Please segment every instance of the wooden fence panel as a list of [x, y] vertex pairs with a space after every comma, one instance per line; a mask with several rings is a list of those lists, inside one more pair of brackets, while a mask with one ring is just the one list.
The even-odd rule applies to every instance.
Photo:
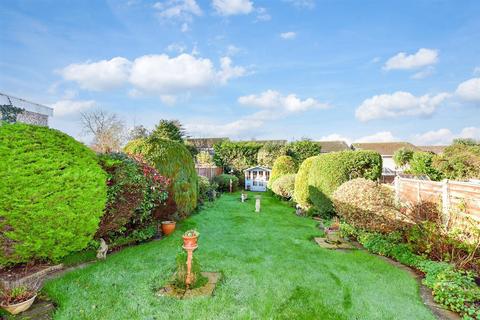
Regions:
[[422, 202], [433, 202], [438, 204], [442, 209], [445, 221], [451, 221], [453, 212], [455, 212], [455, 220], [460, 220], [471, 220], [480, 222], [480, 184], [476, 183], [453, 181], [445, 180], [441, 182], [419, 180], [406, 178], [396, 177], [395, 182], [395, 193], [397, 198], [400, 202], [414, 204]]
[[211, 166], [213, 167], [196, 166], [195, 168], [198, 175], [201, 176], [207, 177], [210, 181], [214, 179], [217, 176], [223, 173], [223, 169], [221, 167]]

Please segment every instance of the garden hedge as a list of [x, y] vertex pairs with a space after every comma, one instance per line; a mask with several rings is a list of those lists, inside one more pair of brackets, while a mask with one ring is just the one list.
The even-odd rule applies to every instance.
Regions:
[[294, 193], [295, 181], [296, 174], [286, 174], [276, 179], [272, 185], [272, 191], [277, 195], [283, 198], [288, 200], [292, 198]]
[[107, 172], [108, 176], [107, 204], [98, 229], [96, 233], [96, 238], [104, 238], [110, 244], [120, 238], [130, 237], [136, 231], [144, 229], [152, 225], [156, 225], [159, 217], [153, 216], [157, 209], [162, 209], [168, 197], [168, 189], [169, 183], [168, 179], [160, 175], [157, 170], [139, 159], [135, 159], [122, 153], [111, 153], [109, 154], [103, 154], [99, 156], [101, 166]]
[[293, 197], [294, 201], [298, 203], [302, 208], [307, 209], [310, 207], [309, 198], [308, 200], [309, 195], [308, 190], [308, 178], [311, 166], [314, 160], [318, 156], [314, 156], [308, 158], [302, 162], [299, 169], [295, 180], [294, 195]]
[[348, 223], [356, 228], [360, 228], [365, 230], [384, 233], [388, 233], [403, 228], [406, 224], [400, 220], [401, 214], [395, 205], [394, 192], [386, 186], [373, 181], [362, 178], [357, 178], [343, 183], [333, 194], [332, 198], [336, 214], [342, 218]]
[[295, 174], [297, 171], [297, 166], [295, 161], [292, 157], [288, 156], [280, 156], [275, 160], [270, 176], [268, 183], [268, 188], [271, 189], [273, 184], [275, 180], [284, 175], [289, 174]]
[[99, 165], [95, 153], [71, 137], [59, 131], [44, 127], [21, 124], [10, 124], [0, 126], [0, 260], [0, 265], [24, 263], [34, 260], [49, 260], [56, 261], [70, 253], [85, 248], [97, 230], [106, 202], [106, 174]]
[[215, 177], [214, 180], [215, 183], [218, 184], [218, 190], [224, 192], [229, 192], [230, 180], [232, 180], [232, 191], [237, 191], [239, 186], [239, 179], [237, 176], [228, 174], [222, 174]]
[[198, 179], [192, 155], [185, 146], [184, 144], [171, 140], [163, 139], [152, 136], [142, 142], [135, 142], [136, 148], [128, 149], [125, 151], [133, 150], [143, 156], [146, 161], [154, 166], [162, 176], [170, 179], [169, 196], [165, 210], [166, 216], [176, 213], [182, 218], [187, 216], [197, 207], [198, 189]]
[[343, 151], [324, 154], [314, 158], [307, 173], [302, 173], [298, 178], [305, 179], [296, 183], [302, 190], [301, 192], [307, 192], [303, 196], [304, 202], [298, 202], [302, 207], [307, 208], [311, 207], [314, 211], [323, 215], [328, 216], [333, 214], [333, 208], [331, 198], [332, 194], [340, 185], [348, 180], [361, 177], [372, 180], [376, 180], [381, 177], [382, 167], [382, 160], [379, 153], [372, 151]]

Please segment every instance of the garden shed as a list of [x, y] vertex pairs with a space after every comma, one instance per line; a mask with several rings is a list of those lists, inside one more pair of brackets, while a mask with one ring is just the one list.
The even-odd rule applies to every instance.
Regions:
[[259, 166], [255, 166], [245, 170], [245, 189], [253, 191], [266, 191], [268, 182], [270, 177], [271, 169], [266, 167]]

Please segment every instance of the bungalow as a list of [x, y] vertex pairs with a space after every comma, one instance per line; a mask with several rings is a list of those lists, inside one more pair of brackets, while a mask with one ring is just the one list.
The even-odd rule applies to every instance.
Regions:
[[245, 175], [245, 190], [256, 191], [262, 191], [262, 192], [267, 190], [267, 184], [270, 177], [271, 170], [272, 169], [260, 166], [256, 166], [247, 169], [244, 171]]
[[351, 150], [351, 147], [344, 141], [320, 141], [316, 142], [321, 146], [321, 153], [339, 152], [340, 151]]
[[11, 114], [7, 115], [7, 108], [8, 108], [20, 111], [13, 115], [15, 119], [13, 121], [43, 126], [48, 126], [48, 118], [53, 116], [53, 109], [49, 107], [9, 95], [0, 92], [0, 119], [5, 120], [7, 116], [12, 116]]
[[396, 151], [402, 148], [406, 148], [415, 151], [419, 151], [420, 149], [414, 145], [410, 143], [406, 142], [383, 142], [381, 143], [353, 143], [352, 146], [354, 150], [370, 150], [378, 152], [382, 158], [382, 182], [387, 183], [392, 183], [396, 175], [404, 171], [397, 167], [393, 159], [393, 156]]

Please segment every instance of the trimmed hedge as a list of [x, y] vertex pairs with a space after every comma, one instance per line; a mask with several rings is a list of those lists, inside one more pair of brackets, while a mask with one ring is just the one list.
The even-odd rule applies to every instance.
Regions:
[[393, 191], [387, 187], [376, 182], [362, 178], [358, 178], [343, 183], [334, 193], [332, 197], [336, 214], [344, 219], [346, 222], [355, 227], [378, 232], [386, 233], [398, 230], [405, 226], [399, 219], [400, 213], [395, 204]]
[[215, 183], [218, 184], [218, 190], [224, 192], [229, 192], [230, 180], [231, 178], [232, 182], [232, 191], [237, 191], [239, 186], [239, 179], [237, 176], [228, 174], [222, 174], [215, 177], [214, 180]]
[[28, 262], [34, 260], [49, 260], [56, 261], [72, 252], [80, 250], [86, 247], [96, 231], [106, 203], [106, 174], [99, 165], [95, 153], [71, 137], [59, 131], [44, 127], [21, 124], [9, 124], [0, 126], [0, 260], [0, 265]]
[[272, 185], [272, 191], [277, 195], [287, 200], [292, 198], [294, 193], [295, 181], [296, 174], [288, 174], [282, 176], [275, 180], [275, 181]]
[[161, 175], [171, 180], [168, 192], [171, 195], [168, 200], [162, 216], [170, 216], [176, 213], [181, 217], [186, 217], [196, 208], [198, 195], [198, 179], [192, 155], [183, 144], [175, 141], [153, 137], [149, 137], [143, 141], [135, 141], [134, 146], [126, 150], [143, 156], [145, 160], [156, 168]]
[[294, 193], [293, 197], [294, 201], [298, 203], [302, 208], [307, 209], [310, 207], [309, 198], [308, 200], [309, 195], [308, 190], [308, 177], [312, 163], [313, 164], [314, 159], [318, 156], [314, 156], [308, 158], [301, 164], [296, 176], [295, 182]]
[[275, 181], [275, 180], [284, 175], [289, 174], [295, 174], [297, 171], [297, 166], [295, 161], [292, 157], [288, 156], [280, 156], [275, 160], [270, 176], [268, 183], [268, 188], [272, 190], [272, 186]]
[[[372, 180], [376, 180], [381, 176], [382, 168], [382, 159], [379, 153], [372, 151], [344, 151], [325, 154], [315, 157], [311, 160], [310, 169], [297, 177], [296, 187], [299, 187], [298, 193], [303, 195], [296, 200], [303, 208], [311, 208], [316, 212], [326, 216], [330, 216], [334, 213], [331, 199], [332, 194], [340, 185], [348, 180], [361, 177]], [[301, 182], [297, 180], [303, 179]]]

